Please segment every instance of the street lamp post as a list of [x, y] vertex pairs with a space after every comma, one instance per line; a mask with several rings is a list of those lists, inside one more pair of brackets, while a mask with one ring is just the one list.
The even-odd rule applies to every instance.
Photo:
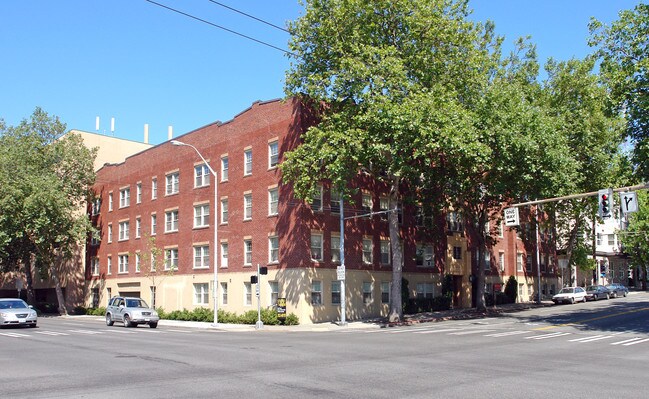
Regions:
[[214, 281], [214, 325], [218, 325], [218, 250], [218, 208], [217, 204], [218, 196], [218, 179], [216, 171], [214, 170], [195, 146], [176, 140], [171, 140], [171, 144], [177, 146], [187, 146], [192, 148], [206, 165], [213, 177], [214, 191], [214, 205], [213, 209], [214, 215], [214, 260], [213, 262], [214, 266], [214, 271], [213, 275]]

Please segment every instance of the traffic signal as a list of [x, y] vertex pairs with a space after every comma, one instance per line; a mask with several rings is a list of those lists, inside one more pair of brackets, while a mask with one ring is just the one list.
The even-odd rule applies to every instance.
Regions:
[[608, 218], [612, 216], [613, 194], [612, 189], [607, 189], [599, 190], [598, 195], [599, 206], [598, 213], [600, 217], [604, 219]]
[[268, 268], [266, 267], [260, 267], [260, 275], [267, 275], [268, 273]]
[[256, 275], [252, 275], [250, 278], [251, 285], [252, 284], [257, 284], [258, 280]]

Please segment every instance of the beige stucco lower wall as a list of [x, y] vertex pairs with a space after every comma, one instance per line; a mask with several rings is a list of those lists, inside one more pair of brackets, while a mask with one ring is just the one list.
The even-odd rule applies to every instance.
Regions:
[[[518, 286], [518, 293], [517, 302], [527, 302], [536, 300], [536, 294], [538, 291], [538, 281], [537, 277], [525, 276], [515, 276]], [[543, 298], [548, 299], [552, 295], [557, 293], [561, 288], [558, 277], [547, 277], [541, 276], [541, 292], [545, 291]], [[504, 292], [505, 286], [510, 276], [500, 276], [486, 276], [485, 281], [488, 287], [487, 292], [493, 292], [488, 288], [493, 286], [493, 284], [501, 284], [501, 291]]]

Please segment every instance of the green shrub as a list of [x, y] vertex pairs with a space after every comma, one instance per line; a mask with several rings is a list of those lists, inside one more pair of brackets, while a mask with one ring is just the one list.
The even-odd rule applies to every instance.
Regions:
[[72, 314], [77, 315], [86, 315], [88, 310], [83, 306], [77, 306], [73, 308], [72, 313]]
[[506, 297], [507, 297], [509, 302], [507, 303], [515, 303], [516, 301], [518, 290], [518, 284], [516, 279], [513, 275], [511, 276], [510, 276], [505, 286], [504, 293]]
[[[191, 311], [186, 309], [167, 312], [158, 307], [157, 311], [161, 319], [206, 322], [214, 322], [213, 310], [205, 308], [197, 308]], [[258, 314], [256, 310], [249, 310], [242, 315], [218, 309], [218, 322], [226, 324], [246, 324], [255, 325], [258, 319]], [[261, 314], [261, 320], [266, 325], [275, 325], [280, 324], [276, 309], [273, 308], [269, 309], [262, 309]], [[285, 323], [287, 325], [299, 325], [299, 318], [292, 313], [287, 316]]]
[[287, 315], [287, 316], [284, 323], [286, 325], [299, 325], [299, 319], [295, 314], [291, 313]]

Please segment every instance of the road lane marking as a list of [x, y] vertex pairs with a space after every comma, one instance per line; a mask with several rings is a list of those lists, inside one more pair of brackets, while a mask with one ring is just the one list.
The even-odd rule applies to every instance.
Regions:
[[69, 334], [61, 332], [49, 331], [37, 331], [34, 333], [40, 334], [54, 336], [68, 336]]
[[439, 333], [443, 332], [456, 331], [461, 330], [457, 328], [451, 328], [449, 329], [430, 330], [422, 331], [414, 331], [415, 334], [424, 334]]
[[0, 333], [0, 335], [4, 335], [5, 336], [19, 338], [30, 337], [30, 335], [18, 333]]
[[613, 345], [617, 345], [624, 344], [626, 343], [635, 341], [643, 339], [640, 337], [636, 337], [634, 338], [633, 338], [625, 340], [612, 343], [610, 344]]
[[100, 331], [84, 330], [68, 330], [69, 332], [76, 333], [91, 335], [99, 334], [103, 334], [104, 333]]
[[614, 317], [622, 315], [640, 312], [649, 310], [649, 306], [645, 308], [642, 308], [614, 314], [597, 317], [578, 321], [577, 322], [567, 323], [552, 325], [544, 327], [536, 328], [537, 331], [546, 330], [555, 328], [559, 327], [572, 326], [580, 325], [584, 323]]
[[463, 335], [476, 334], [480, 333], [484, 333], [493, 331], [497, 331], [495, 330], [492, 329], [488, 330], [473, 330], [457, 332], [449, 333], [449, 335], [459, 335], [457, 336]]
[[525, 337], [525, 339], [533, 339], [538, 340], [545, 339], [554, 338], [567, 335], [571, 335], [571, 333], [565, 332], [555, 332], [557, 333], [552, 333], [541, 335], [537, 335], [529, 337]]
[[113, 332], [121, 334], [135, 334], [135, 332], [122, 329], [105, 329], [101, 331], [109, 332]]
[[637, 341], [621, 344], [624, 346], [628, 346], [649, 341], [649, 338], [644, 338], [646, 339], [642, 339]]
[[502, 337], [507, 336], [523, 334], [532, 332], [530, 331], [526, 331], [528, 330], [522, 331], [518, 330], [518, 331], [507, 332], [501, 333], [497, 333], [484, 335], [484, 336], [489, 337]]
[[609, 335], [595, 335], [597, 336], [585, 337], [571, 340], [568, 342], [578, 342], [580, 343], [591, 342], [606, 339], [612, 338], [615, 336]]

